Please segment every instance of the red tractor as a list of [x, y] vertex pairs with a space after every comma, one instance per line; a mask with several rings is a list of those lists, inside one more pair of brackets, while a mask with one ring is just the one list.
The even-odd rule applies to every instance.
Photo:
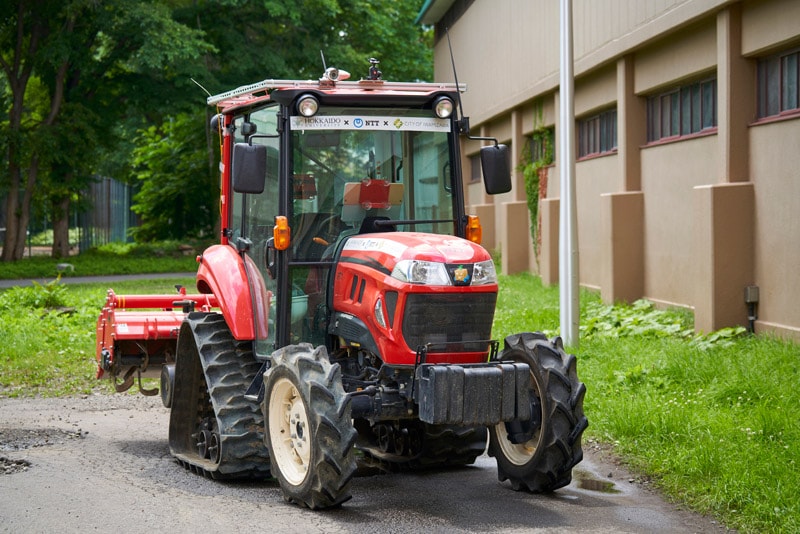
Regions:
[[[560, 338], [551, 341], [539, 333], [515, 334], [500, 342], [490, 339], [498, 289], [494, 262], [481, 243], [479, 220], [465, 213], [459, 136], [469, 136], [468, 119], [456, 117], [461, 85], [438, 83], [402, 83], [383, 81], [374, 61], [368, 79], [347, 82], [345, 72], [330, 67], [318, 81], [267, 80], [208, 98], [218, 111], [211, 123], [221, 142], [221, 241], [198, 256], [197, 295], [116, 296], [111, 290], [97, 326], [98, 377], [113, 378], [119, 391], [131, 387], [135, 376], [160, 376], [162, 402], [170, 409], [169, 444], [173, 456], [189, 469], [216, 479], [274, 476], [288, 500], [317, 510], [338, 505], [350, 497], [350, 484], [359, 462], [387, 469], [471, 464], [486, 448], [497, 461], [499, 480], [508, 480], [515, 490], [547, 492], [569, 484], [573, 467], [582, 459], [581, 436], [588, 423], [582, 411], [585, 388], [576, 375], [576, 358], [564, 352]], [[495, 142], [481, 148], [482, 173], [488, 195], [511, 190], [508, 148]]]

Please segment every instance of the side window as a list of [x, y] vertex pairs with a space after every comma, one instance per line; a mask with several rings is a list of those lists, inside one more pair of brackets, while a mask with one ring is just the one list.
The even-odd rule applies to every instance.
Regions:
[[717, 127], [717, 87], [716, 78], [686, 85], [675, 88], [670, 91], [649, 97], [647, 101], [647, 134], [649, 143], [669, 138], [676, 138], [700, 133]]
[[[419, 132], [415, 134], [412, 143], [413, 181], [411, 191], [408, 192], [408, 205], [407, 210], [411, 218], [419, 220], [443, 220], [452, 219], [453, 211], [451, 190], [452, 178], [452, 168], [450, 162], [447, 136], [440, 133]], [[453, 234], [452, 224], [443, 223], [416, 224], [415, 231], [449, 234]]]
[[790, 51], [778, 54], [759, 60], [757, 73], [758, 91], [758, 119], [800, 112], [800, 50], [794, 49]]
[[276, 136], [277, 122], [275, 107], [258, 111], [247, 117], [237, 117], [234, 123], [235, 144], [248, 141], [241, 133], [245, 122], [249, 123], [251, 131], [255, 126], [255, 133], [250, 140], [251, 144], [267, 146], [267, 170], [265, 180], [265, 188], [262, 194], [245, 194], [232, 192], [230, 215], [231, 244], [235, 245], [236, 238], [241, 236], [250, 239], [255, 244], [268, 234], [271, 236], [274, 217], [277, 213], [278, 199], [279, 143]]
[[617, 113], [616, 109], [611, 109], [589, 117], [578, 120], [578, 157], [581, 158], [611, 153], [617, 149]]

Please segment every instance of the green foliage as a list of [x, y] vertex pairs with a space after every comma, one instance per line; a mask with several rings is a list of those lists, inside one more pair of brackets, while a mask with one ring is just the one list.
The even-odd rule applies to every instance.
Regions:
[[[21, 197], [21, 205], [11, 205], [9, 211], [10, 227], [25, 223], [30, 212], [37, 209], [50, 214], [52, 220], [66, 223], [70, 202], [75, 202], [102, 166], [103, 154], [113, 153], [121, 130], [117, 126], [135, 115], [141, 123], [155, 109], [176, 109], [176, 102], [186, 102], [185, 89], [190, 83], [189, 76], [203, 67], [201, 55], [214, 49], [203, 40], [203, 33], [172, 19], [170, 3], [148, 0], [116, 0], [112, 2], [39, 0], [34, 2], [14, 2], [4, 10], [4, 24], [0, 25], [0, 46], [3, 51], [2, 87], [9, 91], [7, 105], [9, 121], [3, 124], [3, 138], [11, 140], [5, 153], [8, 159], [7, 185], [14, 203]], [[7, 231], [3, 258], [14, 260], [21, 256], [21, 241], [26, 229], [22, 227], [19, 231]], [[56, 243], [66, 242], [66, 235], [56, 236]], [[67, 224], [55, 225], [64, 235]]]
[[705, 351], [715, 346], [730, 346], [736, 338], [742, 336], [747, 332], [743, 326], [727, 327], [708, 334], [695, 334], [693, 327], [693, 317], [689, 311], [674, 309], [657, 309], [652, 302], [641, 299], [631, 305], [623, 304], [607, 306], [597, 302], [591, 302], [585, 307], [580, 327], [581, 336], [585, 339], [596, 337], [608, 337], [615, 338], [635, 336], [644, 337], [663, 337], [672, 336], [688, 340], [693, 346]]
[[[329, 64], [351, 71], [355, 79], [365, 75], [369, 57], [378, 57], [387, 80], [432, 79], [432, 30], [413, 23], [422, 2], [342, 0], [239, 0], [180, 2], [156, 0], [115, 0], [111, 2], [41, 0], [9, 4], [0, 32], [0, 45], [6, 58], [0, 78], [0, 92], [12, 120], [3, 119], [0, 139], [10, 172], [0, 175], [0, 186], [26, 188], [27, 173], [37, 173], [38, 180], [29, 187], [30, 203], [11, 210], [15, 214], [34, 210], [64, 220], [67, 204], [83, 201], [80, 193], [95, 175], [111, 176], [122, 181], [142, 183], [142, 191], [135, 201], [144, 226], [136, 235], [139, 240], [206, 235], [212, 230], [217, 212], [217, 168], [211, 155], [216, 143], [207, 135], [205, 96], [192, 79], [216, 93], [267, 78], [318, 78], [322, 72], [321, 50]], [[17, 49], [17, 34], [22, 36], [22, 47]], [[25, 98], [15, 100], [13, 92], [19, 92]]]
[[67, 288], [61, 281], [61, 277], [57, 276], [53, 281], [45, 284], [40, 284], [34, 281], [32, 286], [21, 286], [13, 287], [4, 292], [0, 293], [0, 310], [8, 311], [19, 308], [44, 309], [62, 307], [66, 305], [65, 296]]
[[583, 312], [584, 317], [581, 323], [580, 330], [582, 338], [587, 339], [595, 336], [618, 337], [638, 336], [659, 337], [671, 336], [688, 337], [693, 335], [692, 318], [690, 314], [676, 310], [659, 310], [649, 301], [643, 299], [635, 302], [631, 305], [620, 304], [613, 306], [607, 306], [597, 302], [590, 303]]
[[[538, 232], [539, 202], [542, 187], [547, 185], [541, 183], [541, 177], [542, 171], [553, 163], [554, 153], [554, 129], [541, 126], [535, 129], [529, 143], [524, 144], [519, 169], [523, 173], [530, 224], [530, 233], [532, 237], [535, 251], [538, 258], [540, 240]], [[541, 122], [541, 106], [538, 110], [539, 118], [537, 122]]]
[[[683, 310], [659, 310], [646, 300], [629, 305], [604, 306], [596, 293], [581, 293], [582, 316], [578, 371], [587, 388], [584, 407], [590, 423], [586, 438], [613, 443], [615, 450], [633, 469], [652, 479], [668, 496], [700, 512], [718, 517], [726, 526], [744, 532], [794, 532], [800, 530], [800, 505], [795, 497], [800, 490], [800, 427], [794, 408], [800, 404], [800, 345], [765, 335], [748, 336], [740, 326], [700, 335], [693, 334], [691, 313]], [[558, 287], [544, 287], [533, 275], [502, 277], [493, 335], [498, 338], [518, 331], [537, 330], [555, 333], [558, 327]]]
[[[53, 244], [54, 237], [52, 228], [35, 234], [30, 237], [30, 245], [35, 246], [49, 246]], [[78, 243], [80, 236], [80, 228], [73, 228], [69, 230], [69, 243]]]
[[134, 198], [133, 211], [142, 216], [142, 225], [133, 229], [133, 237], [138, 241], [144, 241], [196, 237], [203, 238], [212, 235], [219, 201], [218, 179], [207, 167], [205, 146], [205, 113], [191, 115], [183, 114], [159, 128], [152, 126], [141, 132], [142, 142], [134, 152], [134, 169], [142, 187]]
[[323, 71], [320, 52], [323, 52], [327, 65], [350, 71], [354, 80], [366, 76], [370, 56], [380, 59], [385, 78], [395, 81], [431, 80], [433, 76], [432, 44], [433, 30], [413, 23], [424, 1], [400, 2], [393, 0], [375, 0], [368, 2], [361, 0], [228, 0], [220, 2], [206, 0], [187, 4], [174, 10], [174, 19], [188, 26], [198, 25], [204, 29], [207, 41], [215, 46], [216, 52], [207, 57], [207, 68], [199, 80], [210, 92], [216, 93], [267, 78], [318, 79]]

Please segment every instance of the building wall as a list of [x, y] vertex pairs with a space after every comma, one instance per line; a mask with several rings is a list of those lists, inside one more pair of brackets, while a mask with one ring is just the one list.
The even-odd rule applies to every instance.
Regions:
[[[756, 329], [767, 329], [800, 339], [800, 308], [797, 304], [800, 293], [800, 276], [797, 271], [800, 260], [800, 152], [795, 148], [800, 146], [800, 125], [796, 119], [751, 126], [748, 131], [750, 144], [749, 172], [755, 188], [754, 231], [754, 282], [761, 289], [757, 313]], [[779, 0], [768, 2], [747, 2], [743, 4], [742, 51], [743, 56], [755, 57], [797, 44], [800, 21], [800, 2], [789, 0]]]
[[642, 191], [644, 195], [644, 298], [675, 305], [693, 306], [695, 298], [692, 281], [697, 263], [694, 253], [694, 233], [698, 224], [695, 219], [692, 201], [693, 188], [713, 182], [716, 166], [716, 136], [708, 136], [650, 147], [642, 151]]
[[757, 328], [768, 328], [800, 338], [800, 219], [800, 125], [796, 119], [754, 126], [750, 129], [751, 149], [751, 167], [750, 172], [755, 188], [755, 284], [760, 287]]
[[[577, 0], [573, 2], [575, 109], [577, 119], [616, 106], [618, 118], [618, 150], [610, 155], [577, 161], [575, 169], [581, 285], [599, 289], [605, 301], [648, 299], [695, 310], [696, 329], [705, 331], [748, 322], [743, 289], [753, 284], [761, 289], [756, 328], [800, 338], [800, 277], [796, 273], [800, 258], [800, 112], [779, 120], [755, 120], [756, 68], [757, 58], [800, 45], [800, 2], [791, 0]], [[468, 83], [463, 103], [476, 135], [493, 135], [512, 147], [513, 191], [495, 198], [486, 196], [480, 183], [467, 184], [469, 209], [490, 220], [488, 242], [503, 253], [503, 272], [538, 271], [545, 283], [558, 283], [559, 166], [550, 167], [546, 198], [540, 202], [542, 245], [537, 258], [530, 242], [526, 248], [518, 242], [526, 202], [520, 165], [527, 136], [541, 126], [558, 128], [559, 3], [548, 0], [505, 0], [467, 3], [442, 1], [446, 5], [469, 7], [448, 21], [459, 81]], [[646, 97], [706, 77], [717, 77], [717, 129], [667, 143], [646, 143]], [[453, 81], [449, 48], [440, 28], [434, 54], [436, 80]], [[465, 161], [479, 149], [480, 142], [465, 142]]]
[[600, 289], [602, 274], [604, 249], [602, 245], [603, 235], [601, 194], [616, 191], [615, 180], [618, 163], [616, 154], [577, 162], [575, 171], [576, 187], [576, 204], [578, 215], [578, 233], [580, 264], [580, 283], [585, 286]]

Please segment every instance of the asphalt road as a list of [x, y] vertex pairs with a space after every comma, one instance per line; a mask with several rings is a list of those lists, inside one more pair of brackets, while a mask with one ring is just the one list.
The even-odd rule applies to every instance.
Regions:
[[725, 532], [725, 528], [708, 518], [682, 510], [664, 501], [647, 483], [624, 469], [597, 444], [585, 444], [586, 459], [575, 469], [573, 484], [550, 495], [536, 495], [512, 491], [508, 485], [498, 483], [493, 459], [483, 456], [472, 467], [424, 472], [358, 477], [352, 483], [353, 498], [336, 511], [314, 512], [284, 503], [276, 482], [224, 483], [203, 478], [180, 467], [170, 456], [167, 441], [168, 412], [156, 398], [125, 394], [46, 399], [0, 399], [0, 531], [5, 532], [194, 532], [367, 533], [442, 532], [584, 532], [601, 533], [620, 532], [645, 533]]

